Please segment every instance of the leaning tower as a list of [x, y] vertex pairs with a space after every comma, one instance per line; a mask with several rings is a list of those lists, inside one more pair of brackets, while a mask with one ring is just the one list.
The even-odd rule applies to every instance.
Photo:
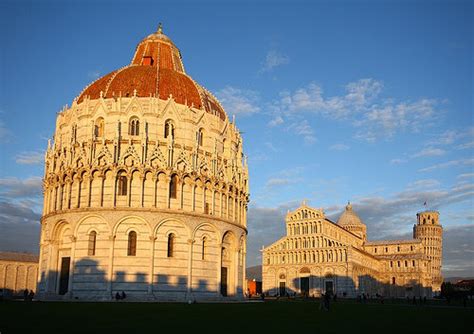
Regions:
[[243, 150], [243, 141], [238, 129], [215, 97], [186, 73], [180, 51], [168, 36], [164, 34], [160, 25], [159, 29], [138, 43], [129, 64], [99, 78], [85, 88], [72, 103], [57, 114], [55, 138], [49, 143], [45, 158], [44, 207], [41, 222], [39, 293], [40, 298], [85, 300], [90, 299], [109, 300], [124, 290], [129, 300], [177, 300], [242, 298], [245, 275], [245, 256], [247, 229], [248, 169]]
[[414, 238], [421, 240], [424, 248], [424, 254], [428, 256], [431, 261], [431, 270], [433, 281], [432, 283], [433, 291], [440, 291], [442, 280], [441, 272], [442, 260], [442, 227], [439, 222], [439, 212], [435, 211], [425, 211], [417, 214], [417, 223], [414, 227]]

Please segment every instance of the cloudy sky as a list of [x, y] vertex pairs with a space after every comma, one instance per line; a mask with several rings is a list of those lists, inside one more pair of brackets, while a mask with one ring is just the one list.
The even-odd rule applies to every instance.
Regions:
[[266, 1], [220, 2], [162, 1], [158, 2], [64, 1], [6, 1], [0, 3], [1, 41], [0, 112], [0, 250], [38, 251], [43, 152], [54, 129], [56, 112], [71, 101], [91, 81], [129, 63], [137, 43], [163, 22], [165, 32], [181, 50], [187, 73], [217, 96], [243, 133], [245, 150], [249, 157], [251, 197], [248, 219], [248, 265], [260, 264], [260, 246], [270, 244], [285, 234], [284, 214], [306, 199], [311, 206], [323, 208], [330, 218], [336, 220], [348, 199], [367, 225], [369, 239], [410, 238], [417, 212], [426, 208], [438, 210], [444, 229], [444, 271], [446, 275], [474, 275], [474, 190], [473, 57], [473, 5], [468, 1]]

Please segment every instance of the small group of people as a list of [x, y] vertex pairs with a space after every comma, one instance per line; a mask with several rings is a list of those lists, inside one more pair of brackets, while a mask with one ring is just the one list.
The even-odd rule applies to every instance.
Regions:
[[329, 311], [330, 309], [331, 292], [326, 292], [321, 294], [319, 310]]
[[34, 293], [33, 290], [31, 290], [25, 289], [23, 293], [24, 299], [24, 301], [32, 301], [34, 297]]
[[367, 303], [367, 301], [368, 301], [370, 297], [369, 294], [363, 293], [360, 296], [360, 293], [357, 297], [357, 301], [361, 303]]
[[122, 293], [116, 292], [115, 297], [116, 300], [121, 300], [126, 298], [126, 295], [124, 291], [120, 292]]
[[[419, 296], [418, 303], [418, 305], [421, 305], [426, 304], [427, 300], [426, 296], [422, 298], [423, 297]], [[417, 305], [417, 300], [415, 296], [413, 296], [412, 300], [412, 304], [415, 305]], [[408, 296], [406, 297], [407, 301], [409, 301], [409, 297]]]

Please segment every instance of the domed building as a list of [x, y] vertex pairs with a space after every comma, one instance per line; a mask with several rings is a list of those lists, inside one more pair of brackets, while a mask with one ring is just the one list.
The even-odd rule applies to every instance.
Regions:
[[374, 297], [378, 295], [397, 297], [431, 297], [434, 291], [439, 293], [442, 281], [441, 271], [442, 249], [442, 227], [439, 222], [439, 213], [435, 211], [425, 211], [417, 214], [417, 222], [413, 229], [413, 239], [403, 240], [389, 240], [367, 241], [366, 227], [349, 202], [336, 223], [327, 218], [323, 210], [309, 207], [304, 202], [300, 207], [286, 215], [286, 235], [262, 250], [262, 267], [263, 291], [271, 295], [283, 295], [296, 293], [309, 296], [319, 296], [324, 293], [335, 294], [344, 297], [355, 297], [364, 294]]
[[69, 106], [58, 113], [54, 141], [49, 143], [45, 156], [44, 205], [41, 226], [38, 297], [45, 299], [109, 300], [123, 292], [128, 300], [208, 300], [228, 298], [242, 299], [245, 269], [247, 205], [249, 200], [248, 171], [239, 130], [229, 119], [219, 101], [208, 91], [186, 74], [179, 49], [163, 32], [160, 24], [158, 31], [144, 38], [137, 46], [130, 64], [103, 76], [86, 87]]
[[337, 224], [346, 230], [349, 231], [358, 236], [364, 241], [367, 239], [366, 226], [359, 217], [352, 209], [352, 204], [351, 206], [350, 201], [347, 205], [345, 210], [338, 219]]

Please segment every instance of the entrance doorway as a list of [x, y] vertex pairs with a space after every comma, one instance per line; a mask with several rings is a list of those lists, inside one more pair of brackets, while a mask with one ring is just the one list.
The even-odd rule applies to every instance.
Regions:
[[334, 289], [333, 285], [333, 281], [326, 281], [325, 284], [325, 290], [326, 294], [333, 295]]
[[286, 294], [286, 282], [280, 282], [279, 285], [279, 295], [281, 296], [285, 296]]
[[60, 278], [59, 281], [59, 294], [62, 295], [66, 294], [68, 291], [69, 277], [70, 261], [70, 257], [62, 257], [61, 260]]
[[227, 296], [227, 288], [228, 282], [227, 284], [228, 278], [228, 268], [226, 267], [221, 267], [221, 285], [220, 289], [221, 291], [221, 295], [225, 297]]
[[300, 284], [301, 294], [304, 296], [308, 296], [309, 294], [309, 277], [301, 277], [300, 280]]

